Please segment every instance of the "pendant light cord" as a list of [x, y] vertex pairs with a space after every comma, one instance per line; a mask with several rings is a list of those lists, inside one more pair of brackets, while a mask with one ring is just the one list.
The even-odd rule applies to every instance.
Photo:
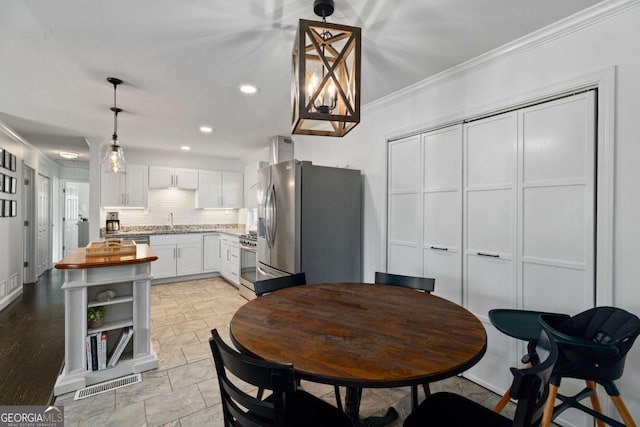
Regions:
[[117, 120], [118, 116], [117, 101], [117, 95], [116, 97], [117, 89], [117, 84], [114, 83], [114, 110], [113, 108], [114, 114], [114, 129], [113, 138], [114, 144], [117, 143], [118, 136], [117, 135]]

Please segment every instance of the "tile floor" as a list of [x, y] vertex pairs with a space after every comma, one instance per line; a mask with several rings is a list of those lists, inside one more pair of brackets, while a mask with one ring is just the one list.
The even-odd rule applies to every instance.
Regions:
[[[73, 392], [57, 397], [56, 404], [65, 406], [65, 426], [203, 426], [223, 426], [218, 387], [208, 341], [211, 328], [217, 328], [228, 341], [228, 327], [233, 313], [246, 301], [237, 295], [237, 290], [222, 279], [210, 279], [151, 286], [151, 334], [153, 347], [159, 359], [159, 369], [141, 374], [143, 382], [131, 386], [77, 401], [73, 400]], [[360, 415], [383, 415], [389, 406], [396, 407], [401, 417], [391, 426], [399, 427], [410, 410], [409, 388], [364, 389]], [[468, 381], [457, 377], [431, 384], [432, 391], [448, 390], [462, 394], [491, 407], [499, 400], [498, 396]], [[332, 386], [303, 382], [303, 387], [308, 391], [335, 404]], [[511, 416], [514, 405], [510, 404], [505, 413]]]

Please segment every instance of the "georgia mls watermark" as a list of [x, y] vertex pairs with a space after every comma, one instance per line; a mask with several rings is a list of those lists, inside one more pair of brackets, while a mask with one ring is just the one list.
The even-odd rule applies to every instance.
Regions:
[[64, 427], [64, 408], [57, 406], [0, 406], [0, 427]]

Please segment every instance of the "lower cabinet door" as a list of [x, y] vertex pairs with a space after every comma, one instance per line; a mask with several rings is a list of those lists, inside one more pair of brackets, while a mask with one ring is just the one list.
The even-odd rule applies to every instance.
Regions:
[[198, 243], [185, 243], [177, 245], [177, 276], [196, 274], [202, 273], [202, 245], [199, 241]]
[[177, 249], [175, 244], [169, 244], [165, 245], [154, 245], [150, 247], [159, 259], [151, 263], [151, 270], [152, 278], [156, 279], [168, 277], [175, 277], [177, 272], [176, 269], [176, 265]]

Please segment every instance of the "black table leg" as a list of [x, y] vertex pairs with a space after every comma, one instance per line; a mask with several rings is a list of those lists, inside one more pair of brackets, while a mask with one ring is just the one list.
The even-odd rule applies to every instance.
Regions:
[[393, 407], [390, 407], [385, 415], [381, 417], [369, 417], [365, 419], [360, 419], [359, 411], [362, 394], [362, 388], [352, 387], [347, 387], [345, 398], [345, 412], [349, 417], [351, 419], [354, 426], [363, 427], [382, 427], [390, 424], [398, 418], [399, 414]]

